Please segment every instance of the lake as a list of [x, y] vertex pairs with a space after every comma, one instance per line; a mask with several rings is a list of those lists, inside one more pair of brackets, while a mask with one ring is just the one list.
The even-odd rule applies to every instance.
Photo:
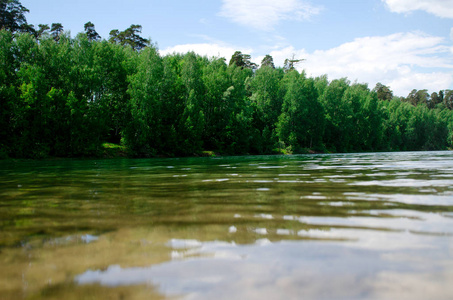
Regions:
[[453, 299], [453, 152], [427, 152], [268, 156], [162, 159], [15, 161], [0, 161], [0, 299], [389, 299]]

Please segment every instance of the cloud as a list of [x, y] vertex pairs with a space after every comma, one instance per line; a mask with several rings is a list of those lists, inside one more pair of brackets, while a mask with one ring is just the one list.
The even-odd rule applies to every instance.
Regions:
[[400, 33], [384, 36], [375, 36], [359, 38], [331, 49], [308, 52], [304, 49], [297, 49], [292, 46], [269, 47], [265, 49], [254, 49], [237, 47], [215, 40], [210, 40], [206, 43], [178, 45], [161, 51], [162, 56], [173, 52], [184, 53], [191, 51], [210, 57], [224, 57], [228, 62], [234, 52], [238, 50], [252, 55], [252, 61], [260, 64], [265, 54], [269, 53], [277, 66], [283, 66], [284, 60], [293, 56], [299, 59], [306, 59], [296, 67], [300, 70], [305, 70], [308, 76], [314, 77], [327, 74], [330, 80], [345, 77], [350, 80], [368, 84], [372, 89], [378, 81], [389, 86], [397, 96], [407, 96], [412, 89], [427, 89], [431, 92], [453, 88], [453, 47], [447, 44], [446, 38], [429, 35], [422, 32], [411, 32], [407, 33]]
[[386, 3], [389, 8], [392, 12], [401, 13], [406, 13], [411, 12], [417, 10], [422, 10], [435, 15], [439, 17], [446, 18], [453, 18], [453, 1], [449, 0], [381, 0]]
[[453, 26], [450, 31], [450, 38], [453, 42]]
[[450, 52], [452, 48], [444, 45], [445, 38], [432, 36], [419, 32], [412, 32], [410, 33], [399, 33], [386, 36], [381, 36], [358, 38], [353, 41], [328, 50], [319, 50], [309, 53], [304, 50], [299, 50], [292, 47], [288, 47], [271, 52], [276, 64], [282, 65], [285, 58], [291, 57], [294, 53], [296, 58], [305, 58], [306, 60], [298, 66], [300, 70], [304, 69], [309, 76], [317, 76], [326, 74], [332, 79], [347, 77], [351, 80], [367, 83], [372, 89], [377, 82], [389, 85], [396, 95], [405, 96], [413, 89], [427, 89], [431, 91], [437, 91], [441, 89], [451, 88], [453, 84], [453, 62]]
[[273, 0], [250, 0], [246, 1], [242, 0], [222, 0], [223, 4], [219, 15], [230, 19], [234, 22], [255, 29], [267, 31], [272, 30], [281, 20], [293, 20], [300, 21], [309, 19], [310, 17], [319, 13], [322, 8], [318, 6], [314, 6], [302, 0], [281, 0], [277, 1]]
[[[451, 87], [453, 81], [453, 77], [451, 73], [445, 72], [439, 72], [423, 73], [411, 72], [411, 73], [398, 77], [391, 81], [387, 83], [393, 89], [396, 95], [407, 96], [412, 89], [426, 89], [431, 92], [442, 90]], [[404, 91], [400, 93], [396, 93], [398, 91]]]
[[214, 57], [223, 57], [229, 60], [235, 51], [240, 51], [244, 53], [248, 53], [249, 54], [253, 52], [252, 49], [242, 48], [236, 48], [232, 46], [215, 43], [200, 43], [196, 44], [188, 44], [178, 45], [164, 49], [165, 50], [160, 50], [160, 54], [164, 56], [168, 54], [177, 53], [186, 53], [192, 51], [198, 54], [203, 56]]

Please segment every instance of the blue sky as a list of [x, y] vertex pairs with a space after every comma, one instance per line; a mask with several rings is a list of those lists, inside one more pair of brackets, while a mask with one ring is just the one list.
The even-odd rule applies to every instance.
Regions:
[[266, 54], [272, 54], [275, 64], [281, 66], [285, 59], [293, 56], [307, 60], [297, 68], [304, 69], [309, 76], [328, 75], [330, 80], [347, 76], [349, 80], [369, 84], [371, 89], [378, 82], [388, 85], [396, 95], [405, 96], [413, 89], [426, 89], [430, 92], [453, 88], [453, 0], [291, 0], [201, 0], [197, 1], [165, 0], [79, 0], [75, 1], [47, 0], [21, 0], [22, 4], [30, 10], [26, 20], [32, 24], [47, 24], [59, 22], [74, 36], [83, 30], [83, 25], [89, 21], [94, 22], [97, 32], [106, 39], [112, 29], [124, 30], [132, 24], [143, 25], [142, 36], [156, 42], [162, 54], [193, 51], [203, 55], [225, 57], [228, 61], [235, 50], [252, 55], [252, 60], [259, 64]]

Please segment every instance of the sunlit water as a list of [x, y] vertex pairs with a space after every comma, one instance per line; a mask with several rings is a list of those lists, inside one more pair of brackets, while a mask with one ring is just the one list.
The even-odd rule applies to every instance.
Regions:
[[69, 160], [0, 162], [0, 299], [277, 299], [453, 299], [453, 152], [421, 152], [335, 155], [267, 156], [173, 159], [125, 160]]

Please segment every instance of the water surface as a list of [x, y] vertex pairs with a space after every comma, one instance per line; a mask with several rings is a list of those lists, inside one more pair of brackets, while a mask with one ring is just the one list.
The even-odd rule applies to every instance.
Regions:
[[412, 152], [398, 153], [276, 156], [127, 160], [68, 160], [0, 162], [0, 299], [311, 299], [452, 299], [453, 292], [453, 152]]

